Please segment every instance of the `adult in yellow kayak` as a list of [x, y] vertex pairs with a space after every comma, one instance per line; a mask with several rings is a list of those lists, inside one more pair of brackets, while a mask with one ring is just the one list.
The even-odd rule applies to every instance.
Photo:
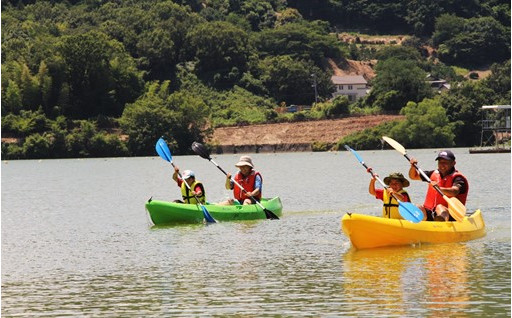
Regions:
[[[177, 200], [174, 202], [178, 202], [191, 204], [195, 204], [199, 203], [197, 200], [204, 204], [206, 200], [205, 190], [203, 184], [195, 179], [195, 173], [191, 170], [185, 170], [180, 176], [179, 169], [176, 165], [173, 176], [173, 180], [175, 180], [179, 188], [180, 186], [183, 201]], [[187, 182], [188, 186], [184, 183]]]
[[[424, 203], [420, 208], [426, 216], [426, 221], [456, 221], [449, 213], [449, 205], [443, 196], [450, 198], [456, 197], [464, 206], [465, 204], [469, 189], [469, 184], [467, 178], [455, 168], [456, 162], [454, 153], [449, 150], [442, 150], [435, 159], [437, 162], [437, 169], [424, 172], [427, 177], [430, 178], [430, 182]], [[414, 180], [428, 181], [418, 171], [415, 165], [419, 162], [414, 158], [410, 159], [411, 166], [409, 173], [409, 177]], [[442, 193], [440, 193], [433, 187], [438, 186]]]
[[410, 186], [409, 181], [399, 172], [395, 172], [384, 178], [384, 183], [389, 187], [385, 189], [378, 189], [374, 186], [378, 176], [377, 174], [373, 174], [369, 184], [369, 193], [376, 198], [383, 201], [383, 218], [404, 219], [399, 212], [399, 203], [397, 200], [404, 202], [411, 202], [409, 194], [402, 188]]

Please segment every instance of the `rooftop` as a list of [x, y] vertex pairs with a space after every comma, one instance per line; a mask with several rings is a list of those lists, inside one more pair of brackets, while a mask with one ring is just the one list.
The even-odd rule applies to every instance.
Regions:
[[332, 76], [331, 79], [332, 82], [337, 85], [344, 85], [363, 84], [367, 85], [367, 82], [362, 75], [349, 75], [345, 76]]

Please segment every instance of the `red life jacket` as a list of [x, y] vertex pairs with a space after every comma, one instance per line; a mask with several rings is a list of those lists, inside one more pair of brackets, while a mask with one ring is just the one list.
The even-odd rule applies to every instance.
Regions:
[[[259, 175], [262, 181], [262, 177], [260, 173], [253, 170], [250, 175], [244, 178], [242, 174], [239, 172], [235, 175], [234, 180], [244, 188], [247, 192], [251, 192], [255, 190], [255, 186], [256, 176]], [[251, 198], [244, 193], [235, 183], [233, 190], [234, 190], [234, 198], [242, 202], [247, 198]], [[261, 190], [258, 195], [254, 196], [256, 199], [261, 200], [262, 192], [261, 194]]]
[[[465, 182], [466, 189], [465, 193], [459, 194], [455, 197], [458, 199], [464, 204], [466, 203], [466, 199], [469, 191], [469, 184], [466, 177], [458, 171], [456, 170], [452, 173], [442, 178], [438, 170], [435, 170], [429, 178], [433, 181], [437, 181], [439, 186], [439, 187], [448, 188], [453, 186], [453, 181], [455, 177], [459, 176], [463, 178]], [[433, 187], [429, 186], [428, 188], [426, 197], [424, 203], [424, 207], [432, 211], [437, 205], [441, 204], [445, 206], [448, 206], [447, 202], [444, 200], [442, 195], [437, 192]]]

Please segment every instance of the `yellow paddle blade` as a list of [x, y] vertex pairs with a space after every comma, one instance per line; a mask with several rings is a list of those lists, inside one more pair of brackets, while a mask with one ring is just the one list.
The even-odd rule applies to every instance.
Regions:
[[406, 155], [406, 151], [404, 147], [399, 143], [390, 137], [384, 136], [381, 138], [385, 141], [396, 150], [404, 155]]
[[458, 199], [454, 197], [450, 198], [445, 195], [443, 197], [448, 204], [448, 209], [449, 213], [456, 221], [460, 222], [464, 219], [466, 212], [466, 207]]

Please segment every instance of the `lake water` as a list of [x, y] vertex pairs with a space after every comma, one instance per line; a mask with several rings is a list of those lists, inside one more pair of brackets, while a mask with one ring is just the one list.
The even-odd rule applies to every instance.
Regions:
[[[511, 290], [511, 154], [469, 154], [467, 149], [455, 149], [458, 167], [470, 180], [468, 210], [482, 209], [487, 228], [486, 237], [471, 242], [355, 251], [340, 229], [340, 218], [347, 212], [381, 215], [381, 203], [367, 194], [369, 175], [350, 152], [252, 154], [256, 167], [263, 175], [265, 196], [279, 195], [284, 203], [283, 216], [278, 222], [268, 220], [159, 227], [151, 227], [144, 205], [148, 198], [172, 200], [180, 196], [179, 189], [172, 180], [172, 165], [158, 157], [129, 158], [5, 161], [1, 165], [2, 317], [48, 316], [178, 317], [219, 316], [270, 317], [281, 316], [426, 317], [455, 316], [459, 317], [510, 316]], [[213, 164], [197, 156], [174, 156], [174, 163], [183, 169], [192, 169], [206, 186], [209, 202], [225, 200], [231, 194], [223, 188], [224, 176]], [[399, 153], [393, 150], [358, 152], [382, 178], [392, 171], [407, 173], [409, 165]], [[437, 149], [409, 150], [410, 155], [419, 159], [419, 166], [425, 170], [434, 168]], [[239, 154], [213, 156], [214, 160], [227, 171], [234, 173]], [[426, 189], [425, 183], [413, 182], [408, 190], [414, 202], [422, 202]]]

